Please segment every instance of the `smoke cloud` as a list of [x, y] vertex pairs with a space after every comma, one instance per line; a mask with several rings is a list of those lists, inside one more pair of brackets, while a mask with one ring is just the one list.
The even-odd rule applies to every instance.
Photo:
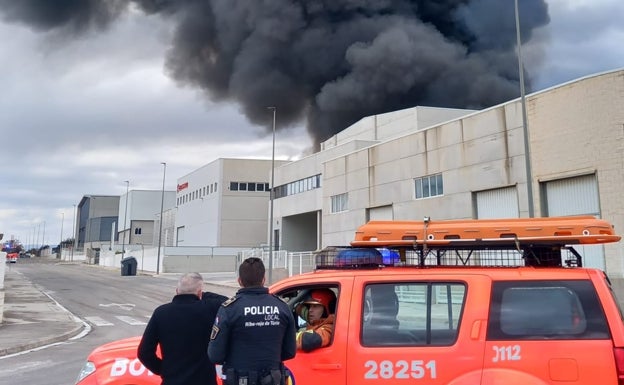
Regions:
[[[317, 144], [365, 116], [419, 105], [458, 108], [484, 108], [519, 96], [514, 8], [512, 0], [210, 0], [0, 0], [0, 10], [5, 20], [24, 23], [41, 32], [55, 31], [72, 38], [90, 31], [104, 29], [124, 12], [141, 12], [160, 15], [175, 24], [175, 33], [165, 60], [166, 72], [180, 84], [200, 88], [212, 101], [234, 101], [252, 123], [268, 125], [272, 117], [266, 106], [277, 106], [278, 127], [289, 126], [304, 120], [311, 135]], [[528, 42], [534, 29], [549, 23], [548, 8], [544, 0], [519, 1], [522, 39]]]

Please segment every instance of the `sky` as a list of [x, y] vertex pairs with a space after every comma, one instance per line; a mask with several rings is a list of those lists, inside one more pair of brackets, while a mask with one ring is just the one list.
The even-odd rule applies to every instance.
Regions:
[[[75, 207], [84, 195], [123, 195], [128, 181], [130, 190], [160, 190], [165, 176], [165, 190], [174, 190], [178, 179], [221, 157], [271, 159], [272, 113], [267, 107], [277, 105], [276, 159], [296, 160], [310, 153], [323, 139], [365, 116], [418, 105], [476, 108], [504, 102], [518, 96], [515, 48], [515, 24], [501, 24], [499, 13], [491, 6], [505, 4], [500, 0], [470, 0], [454, 14], [463, 27], [449, 26], [442, 10], [429, 19], [440, 31], [432, 31], [426, 23], [412, 23], [401, 11], [389, 18], [381, 0], [318, 1], [331, 10], [307, 9], [303, 20], [293, 13], [300, 1], [256, 0], [245, 9], [222, 9], [224, 0], [210, 0], [213, 26], [194, 24], [193, 12], [180, 11], [179, 4], [192, 4], [195, 0], [166, 1], [134, 0], [133, 6], [84, 23], [63, 21], [63, 16], [47, 19], [18, 8], [13, 0], [0, 0], [0, 132], [3, 148], [0, 152], [0, 233], [26, 244], [54, 245], [73, 236]], [[532, 8], [521, 48], [530, 91], [537, 91], [584, 76], [624, 67], [624, 3], [620, 0], [519, 0], [520, 7]], [[381, 15], [374, 20], [351, 22], [355, 3]], [[219, 47], [194, 40], [195, 35], [229, 42]], [[98, 4], [101, 0], [63, 0], [52, 4]], [[456, 62], [441, 76], [436, 69]], [[328, 13], [341, 22], [330, 23], [323, 19]], [[422, 80], [436, 77], [444, 79], [433, 84]], [[48, 0], [23, 0], [23, 5]], [[407, 0], [396, 0], [395, 4], [412, 4]]]

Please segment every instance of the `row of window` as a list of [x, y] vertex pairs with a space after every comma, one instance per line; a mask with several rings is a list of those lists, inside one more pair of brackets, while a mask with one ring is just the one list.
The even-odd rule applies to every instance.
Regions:
[[[419, 199], [443, 195], [443, 181], [442, 174], [435, 174], [414, 179], [415, 185], [415, 198]], [[275, 199], [300, 193], [321, 187], [321, 175], [319, 174], [313, 176], [275, 187]], [[196, 199], [200, 199], [209, 194], [216, 193], [217, 189], [217, 182], [183, 195], [177, 198], [177, 205], [184, 204]], [[230, 182], [230, 191], [240, 191], [263, 192], [271, 190], [268, 182], [233, 182]], [[331, 197], [331, 213], [336, 213], [348, 210], [348, 193], [343, 193]]]
[[263, 182], [230, 182], [230, 191], [247, 191], [256, 192], [254, 191], [262, 192], [269, 191], [269, 183]]
[[[415, 187], [415, 199], [421, 199], [436, 196], [440, 196], [444, 194], [443, 185], [443, 181], [442, 174], [436, 174], [417, 178], [414, 179]], [[332, 196], [331, 197], [331, 213], [337, 213], [348, 210], [348, 193], [344, 193]]]
[[275, 187], [275, 199], [288, 196], [322, 187], [321, 186], [321, 176], [322, 175], [318, 174], [313, 176], [299, 180]]
[[177, 206], [187, 203], [197, 199], [201, 199], [207, 195], [212, 194], [217, 192], [217, 181], [208, 185], [182, 195], [177, 198]]

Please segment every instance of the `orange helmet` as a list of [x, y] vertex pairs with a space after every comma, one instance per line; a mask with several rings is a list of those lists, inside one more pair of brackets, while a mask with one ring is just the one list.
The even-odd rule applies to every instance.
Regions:
[[315, 289], [311, 291], [308, 297], [304, 300], [303, 304], [318, 304], [323, 305], [325, 310], [326, 314], [330, 314], [330, 304], [335, 301], [336, 297], [333, 291], [329, 289], [323, 288], [325, 289]]

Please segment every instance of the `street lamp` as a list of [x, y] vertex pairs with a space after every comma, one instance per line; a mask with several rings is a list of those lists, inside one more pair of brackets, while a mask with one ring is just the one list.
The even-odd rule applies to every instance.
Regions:
[[157, 260], [156, 273], [158, 276], [159, 272], [160, 259], [161, 247], [162, 228], [163, 220], [163, 214], [164, 200], [165, 184], [166, 166], [166, 162], [160, 162], [163, 166], [163, 178], [162, 185], [161, 202], [160, 215], [159, 228], [158, 245]]
[[514, 0], [517, 44], [517, 49], [519, 73], [520, 90], [521, 96], [522, 116], [524, 140], [525, 163], [527, 186], [528, 212], [530, 218], [534, 217], [533, 196], [532, 177], [529, 140], [525, 95], [524, 74], [521, 52], [521, 40], [519, 16], [518, 4], [518, 0]]
[[76, 204], [73, 204], [73, 220], [72, 224], [73, 234], [73, 242], [70, 259], [73, 262], [74, 250], [76, 247], [76, 242], [77, 240], [75, 222], [76, 224]]
[[122, 244], [122, 260], [125, 256], [125, 251], [126, 235], [125, 230], [126, 232], [127, 220], [128, 201], [129, 187], [129, 181], [127, 180], [123, 182], [125, 182], [127, 186], [126, 190], [125, 205], [124, 222], [123, 235], [124, 233]]
[[269, 285], [272, 284], [273, 256], [273, 227], [274, 205], [274, 177], [275, 149], [275, 136], [276, 114], [276, 107], [267, 107], [268, 109], [273, 111], [272, 138], [272, 148], [271, 171], [271, 180], [269, 194], [270, 192], [270, 211], [269, 246], [269, 272], [268, 279]]
[[63, 234], [64, 216], [64, 212], [62, 212], [61, 232], [60, 235], [59, 252], [59, 258], [62, 258], [62, 250]]

